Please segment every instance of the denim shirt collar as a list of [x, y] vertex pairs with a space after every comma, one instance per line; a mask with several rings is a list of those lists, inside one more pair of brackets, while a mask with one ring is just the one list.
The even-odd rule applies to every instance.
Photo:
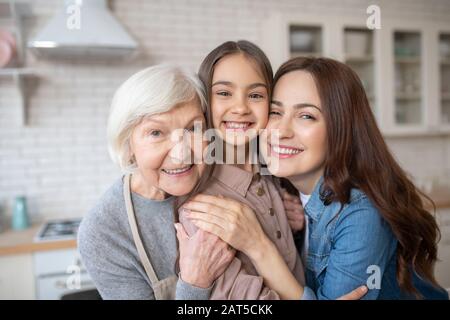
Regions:
[[316, 185], [313, 192], [312, 192], [311, 196], [304, 209], [305, 213], [309, 216], [308, 217], [316, 221], [320, 220], [319, 219], [326, 207], [323, 200], [322, 201], [320, 191], [323, 184], [323, 175], [316, 184]]

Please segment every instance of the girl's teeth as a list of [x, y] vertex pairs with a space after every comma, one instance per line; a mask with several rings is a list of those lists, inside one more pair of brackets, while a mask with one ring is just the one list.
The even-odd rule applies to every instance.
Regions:
[[178, 169], [164, 169], [165, 172], [169, 174], [177, 174], [182, 173], [187, 171], [192, 167], [190, 166], [187, 167]]
[[276, 153], [281, 154], [296, 154], [300, 153], [300, 149], [282, 148], [274, 146], [272, 148]]
[[226, 123], [228, 128], [237, 129], [241, 129], [245, 128], [249, 126], [249, 123], [230, 122], [228, 122]]

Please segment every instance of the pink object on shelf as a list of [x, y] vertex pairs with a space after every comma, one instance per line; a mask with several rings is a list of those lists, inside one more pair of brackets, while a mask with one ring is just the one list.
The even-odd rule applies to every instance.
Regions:
[[12, 60], [16, 52], [16, 42], [14, 38], [10, 32], [4, 30], [0, 30], [0, 68], [7, 66]]

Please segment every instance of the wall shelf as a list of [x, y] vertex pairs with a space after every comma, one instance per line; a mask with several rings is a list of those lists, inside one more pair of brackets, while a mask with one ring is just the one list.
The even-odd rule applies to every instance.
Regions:
[[397, 100], [421, 100], [421, 98], [420, 93], [408, 93], [398, 92], [395, 97], [396, 97]]
[[396, 57], [395, 60], [396, 63], [403, 64], [420, 64], [420, 62], [421, 62], [419, 57]]
[[10, 67], [0, 69], [0, 78], [10, 77], [13, 80], [18, 93], [19, 100], [18, 107], [19, 111], [18, 120], [18, 125], [26, 125], [27, 121], [26, 113], [27, 107], [27, 98], [26, 87], [24, 82], [26, 77], [37, 75], [37, 73], [33, 69], [21, 67], [25, 65], [25, 57], [21, 18], [21, 13], [24, 8], [24, 3], [18, 3], [14, 0], [8, 0], [10, 1], [0, 3], [0, 27], [4, 28], [12, 32], [15, 38], [17, 46], [15, 63]]
[[4, 77], [7, 76], [21, 76], [32, 75], [36, 74], [35, 70], [34, 69], [26, 68], [6, 68], [4, 69], [0, 69], [0, 76]]
[[4, 78], [5, 77], [11, 77], [14, 82], [16, 88], [18, 92], [18, 97], [19, 101], [18, 106], [19, 109], [18, 122], [19, 125], [26, 125], [27, 121], [26, 111], [28, 106], [24, 80], [28, 76], [33, 76], [37, 74], [33, 69], [19, 68], [9, 68], [7, 69], [0, 69], [0, 77]]
[[374, 60], [373, 56], [369, 55], [365, 56], [355, 56], [347, 55], [345, 58], [345, 62], [348, 63], [372, 63]]

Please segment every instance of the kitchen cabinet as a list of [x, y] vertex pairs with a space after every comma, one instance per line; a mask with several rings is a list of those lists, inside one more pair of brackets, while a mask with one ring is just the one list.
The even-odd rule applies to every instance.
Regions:
[[394, 46], [395, 84], [395, 102], [394, 109], [395, 115], [394, 122], [399, 125], [406, 124], [418, 124], [422, 123], [423, 117], [422, 105], [421, 74], [422, 70], [421, 66], [422, 62], [421, 51], [421, 36], [420, 32], [412, 32], [394, 31], [393, 35]]
[[34, 253], [33, 257], [34, 263], [34, 272], [36, 284], [36, 298], [40, 300], [60, 300], [64, 295], [86, 290], [95, 289], [95, 287], [87, 272], [82, 264], [78, 250], [75, 249], [54, 250]]
[[27, 229], [19, 231], [7, 230], [0, 234], [0, 299], [60, 299], [63, 295], [75, 292], [95, 288], [82, 264], [76, 245], [76, 239], [35, 241], [35, 235], [42, 229], [42, 225], [35, 225]]
[[440, 91], [440, 107], [441, 125], [448, 127], [450, 126], [450, 31], [446, 32], [440, 32], [439, 37], [439, 49], [440, 71], [439, 69], [440, 77], [440, 81], [439, 85]]
[[28, 299], [35, 299], [35, 286], [33, 270], [33, 263], [32, 254], [20, 254], [18, 255], [0, 256], [0, 300], [7, 299], [17, 300]]
[[349, 65], [359, 76], [365, 88], [371, 106], [380, 128], [385, 136], [438, 135], [450, 135], [450, 23], [421, 20], [395, 19], [383, 18], [381, 29], [371, 30], [366, 27], [367, 16], [363, 15], [352, 16], [344, 14], [340, 15], [284, 13], [276, 13], [269, 17], [262, 25], [261, 47], [267, 54], [275, 70], [285, 61], [294, 56], [321, 56], [333, 58]]
[[372, 30], [366, 29], [359, 27], [352, 27], [344, 26], [344, 62], [352, 68], [359, 76], [364, 87], [371, 107], [376, 115], [375, 81], [374, 49], [375, 46], [374, 41], [374, 35]]

